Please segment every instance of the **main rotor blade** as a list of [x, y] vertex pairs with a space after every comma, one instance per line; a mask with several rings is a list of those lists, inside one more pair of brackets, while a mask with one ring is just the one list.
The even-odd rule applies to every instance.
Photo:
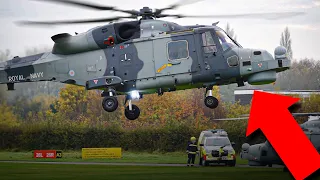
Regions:
[[32, 0], [35, 1], [49, 2], [60, 3], [74, 6], [78, 6], [80, 7], [93, 9], [98, 10], [103, 10], [114, 11], [127, 13], [133, 15], [139, 15], [139, 12], [134, 10], [124, 10], [118, 9], [112, 6], [106, 6], [98, 5], [86, 2], [80, 2], [73, 0]]
[[182, 0], [178, 1], [178, 2], [171, 5], [167, 7], [159, 9], [156, 10], [155, 13], [157, 15], [161, 14], [162, 12], [168, 10], [172, 10], [185, 5], [196, 3], [201, 1], [205, 1], [203, 0]]
[[128, 18], [136, 18], [133, 16], [129, 16], [127, 17], [116, 17], [108, 18], [96, 19], [80, 20], [76, 20], [58, 21], [39, 21], [19, 21], [18, 24], [25, 25], [54, 25], [71, 24], [76, 24], [93, 23], [106, 22], [110, 22], [121, 19]]
[[162, 14], [158, 16], [163, 17], [167, 17], [186, 18], [215, 18], [217, 19], [222, 18], [220, 19], [226, 18], [224, 19], [233, 18], [243, 18], [256, 19], [260, 19], [275, 20], [280, 19], [297, 16], [306, 14], [303, 12], [281, 12], [279, 13], [258, 13], [242, 14], [224, 15], [178, 15]]

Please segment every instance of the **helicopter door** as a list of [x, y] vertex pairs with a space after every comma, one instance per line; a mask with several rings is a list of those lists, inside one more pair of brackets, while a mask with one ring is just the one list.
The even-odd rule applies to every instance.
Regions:
[[214, 38], [214, 37], [211, 31], [206, 31], [201, 34], [202, 44], [202, 48], [203, 60], [205, 64], [205, 69], [207, 70], [220, 69], [224, 69], [224, 63], [218, 63], [225, 60], [224, 59], [221, 49], [219, 52], [219, 47], [216, 42], [217, 42]]
[[198, 71], [198, 64], [197, 55], [195, 50], [194, 37], [193, 35], [181, 35], [179, 36], [175, 36], [168, 38], [156, 39], [153, 41], [154, 45], [154, 58], [155, 64], [156, 76], [166, 76], [175, 74], [179, 74], [190, 73]]
[[202, 47], [203, 61], [205, 65], [205, 69], [208, 70], [212, 70], [210, 71], [215, 72], [214, 76], [216, 77], [216, 81], [217, 80], [221, 79], [219, 71], [220, 71], [229, 67], [228, 66], [225, 59], [223, 55], [223, 51], [218, 39], [215, 35], [215, 33], [211, 31], [206, 31], [201, 34], [202, 43]]
[[118, 50], [117, 48], [117, 50], [116, 54], [118, 54], [119, 61], [119, 72], [121, 72], [118, 76], [125, 80], [134, 80], [138, 79], [151, 78], [155, 77], [155, 70], [153, 58], [153, 45], [152, 41], [142, 41], [140, 42], [128, 43], [124, 43], [124, 45], [120, 45]]
[[[69, 63], [67, 62], [58, 62], [54, 64], [55, 66], [55, 71], [57, 74], [58, 78], [62, 81], [67, 80], [67, 79], [70, 75], [69, 76], [70, 72]], [[73, 76], [72, 74], [71, 78]]]

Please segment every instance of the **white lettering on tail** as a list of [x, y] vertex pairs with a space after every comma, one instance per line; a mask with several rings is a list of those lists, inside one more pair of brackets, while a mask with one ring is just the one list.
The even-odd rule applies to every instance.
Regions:
[[23, 75], [17, 75], [13, 76], [8, 76], [8, 81], [10, 82], [14, 82], [21, 81], [25, 80]]
[[30, 74], [30, 78], [33, 79], [42, 78], [44, 73], [43, 72], [40, 72], [36, 73], [32, 73]]

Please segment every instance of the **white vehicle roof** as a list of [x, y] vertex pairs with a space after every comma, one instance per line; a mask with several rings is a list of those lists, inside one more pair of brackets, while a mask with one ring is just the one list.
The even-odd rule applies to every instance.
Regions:
[[219, 129], [217, 130], [209, 130], [203, 131], [204, 135], [204, 137], [219, 136], [228, 136], [227, 132], [225, 130]]
[[209, 137], [214, 135], [215, 134], [210, 131], [203, 131], [204, 137]]

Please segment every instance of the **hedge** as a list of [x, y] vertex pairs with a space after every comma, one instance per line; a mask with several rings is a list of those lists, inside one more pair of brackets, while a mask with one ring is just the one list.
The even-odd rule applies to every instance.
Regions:
[[[45, 126], [27, 127], [20, 126], [15, 128], [0, 127], [0, 150], [8, 150], [13, 149], [23, 151], [27, 150], [42, 149], [80, 150], [82, 148], [115, 147], [121, 147], [125, 150], [136, 151], [147, 151], [151, 152], [156, 151], [167, 152], [180, 151], [184, 151], [188, 141], [191, 136], [198, 137], [201, 131], [187, 126], [180, 125], [175, 127], [153, 128], [142, 128], [131, 130], [124, 130], [120, 128], [111, 127], [99, 128], [88, 128], [52, 127]], [[261, 137], [253, 139], [239, 138], [239, 134], [230, 132], [228, 132], [230, 140], [236, 143], [236, 151], [239, 151], [243, 142], [249, 141], [254, 142], [261, 141]]]

